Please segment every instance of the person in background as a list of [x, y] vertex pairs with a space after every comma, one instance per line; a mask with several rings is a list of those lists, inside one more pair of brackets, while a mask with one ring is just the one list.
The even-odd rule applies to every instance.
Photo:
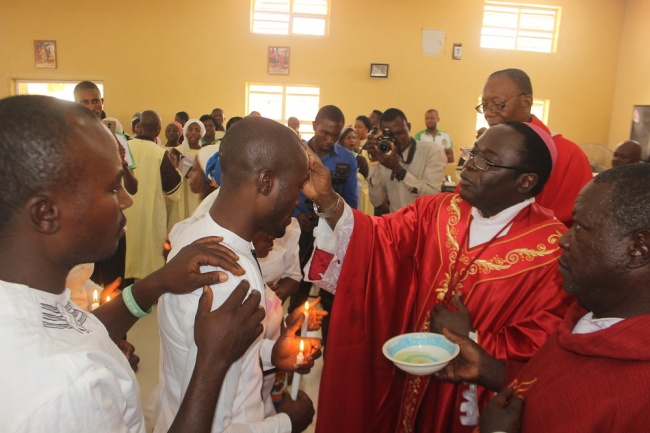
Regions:
[[181, 176], [169, 156], [165, 148], [157, 146], [154, 142], [154, 137], [160, 133], [161, 127], [160, 118], [157, 113], [151, 110], [142, 112], [141, 119], [142, 134], [128, 141], [137, 166], [136, 173], [139, 179], [139, 187], [138, 194], [134, 196], [133, 205], [124, 212], [129, 219], [129, 229], [126, 235], [127, 239], [125, 279], [140, 279], [160, 268], [164, 263], [160, 250], [167, 235], [167, 203], [180, 200]]
[[428, 109], [425, 114], [425, 121], [426, 129], [419, 132], [414, 137], [416, 141], [433, 141], [442, 146], [445, 151], [448, 163], [453, 163], [454, 159], [453, 144], [450, 135], [446, 132], [438, 130], [438, 123], [440, 119], [438, 111], [435, 109]]
[[615, 148], [613, 154], [611, 163], [613, 167], [629, 164], [633, 164], [641, 162], [641, 156], [642, 150], [640, 144], [637, 142], [632, 140], [628, 140], [619, 143]]
[[201, 147], [208, 145], [212, 145], [217, 144], [218, 140], [215, 135], [217, 122], [212, 116], [206, 114], [201, 116], [199, 120], [203, 123], [205, 129], [205, 133], [201, 139], [200, 143]]
[[224, 112], [224, 110], [220, 108], [216, 108], [212, 110], [211, 115], [215, 120], [216, 122], [215, 126], [216, 130], [223, 131], [226, 119]]
[[236, 116], [229, 119], [226, 125], [226, 131], [230, 129], [234, 124], [243, 119], [243, 118], [239, 116]]
[[219, 149], [219, 145], [209, 145], [201, 148], [193, 159], [193, 165], [187, 175], [190, 190], [199, 196], [199, 200], [202, 201], [211, 193], [216, 189], [216, 184], [214, 187], [206, 178], [206, 165], [209, 160]]
[[[338, 143], [345, 121], [342, 111], [334, 105], [328, 105], [320, 108], [312, 124], [315, 135], [307, 142], [307, 146], [323, 163], [331, 172], [333, 188], [342, 200], [355, 209], [358, 205], [358, 190], [356, 157]], [[293, 215], [298, 221], [301, 227], [300, 250], [301, 268], [306, 264], [313, 250], [314, 235], [313, 230], [319, 220], [312, 202], [301, 192], [300, 197]], [[308, 297], [312, 284], [307, 281], [302, 281], [298, 290], [291, 298], [289, 311], [293, 311], [297, 307], [304, 304]], [[333, 298], [330, 293], [321, 291], [322, 305], [324, 310], [331, 313]], [[325, 318], [322, 329], [323, 341], [326, 345], [328, 329], [328, 318]]]
[[298, 118], [294, 117], [290, 117], [287, 122], [287, 126], [290, 128], [295, 131], [299, 138], [301, 137], [300, 134], [299, 130], [300, 126], [300, 122]]
[[372, 128], [372, 124], [369, 118], [365, 116], [361, 115], [355, 119], [354, 127], [359, 143], [360, 148], [363, 148], [368, 138], [368, 134]]
[[[119, 240], [118, 247], [114, 255], [106, 260], [96, 263], [93, 267], [92, 280], [98, 284], [103, 285], [111, 284], [118, 279], [123, 280], [125, 275], [126, 237], [122, 236]], [[123, 182], [126, 190], [130, 195], [135, 195], [138, 190], [138, 181], [133, 170], [137, 167], [120, 123], [115, 118], [114, 121], [109, 120], [107, 126], [114, 136], [122, 161], [124, 172]], [[88, 108], [100, 119], [104, 107], [104, 100], [97, 85], [89, 81], [82, 81], [76, 85], [74, 91], [75, 102]]]
[[368, 176], [368, 163], [366, 159], [359, 153], [360, 148], [359, 145], [359, 141], [354, 128], [350, 127], [346, 127], [341, 133], [339, 140], [339, 144], [345, 148], [349, 150], [355, 154], [358, 170], [365, 180]]
[[372, 110], [372, 111], [369, 116], [368, 116], [373, 128], [375, 127], [379, 127], [380, 121], [383, 114], [383, 112], [379, 110], [375, 109], [376, 110]]
[[[440, 193], [444, 179], [444, 167], [447, 160], [443, 148], [435, 142], [419, 142], [410, 136], [410, 130], [411, 126], [403, 112], [395, 107], [385, 111], [381, 118], [380, 129], [375, 135], [371, 135], [366, 144], [366, 149], [373, 160], [380, 164], [370, 166], [368, 179], [370, 200], [375, 207], [379, 207], [388, 200], [390, 212], [394, 212], [414, 202], [416, 198]], [[384, 140], [388, 147], [380, 150], [379, 140]], [[385, 130], [389, 131], [391, 142], [383, 135]]]
[[175, 117], [175, 121], [181, 124], [182, 127], [184, 127], [186, 122], [190, 119], [190, 117], [188, 113], [184, 111], [180, 111], [176, 113]]
[[519, 69], [504, 69], [491, 74], [484, 85], [481, 103], [475, 107], [477, 112], [482, 113], [490, 127], [509, 121], [529, 122], [545, 130], [553, 139], [556, 145], [558, 155], [551, 176], [544, 189], [536, 198], [537, 204], [552, 210], [557, 218], [570, 228], [572, 221], [572, 209], [576, 198], [583, 186], [593, 178], [592, 170], [588, 159], [584, 152], [573, 142], [559, 134], [552, 132], [531, 112], [533, 101], [533, 91], [530, 77], [523, 71]]

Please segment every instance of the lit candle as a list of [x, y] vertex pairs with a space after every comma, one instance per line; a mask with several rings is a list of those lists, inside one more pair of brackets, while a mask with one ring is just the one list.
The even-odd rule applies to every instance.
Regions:
[[99, 307], [98, 294], [97, 290], [94, 290], [93, 295], [93, 301], [91, 307], [91, 311], [93, 311]]
[[111, 297], [109, 296], [107, 296], [106, 299], [106, 303], [110, 301]]
[[307, 336], [308, 328], [308, 323], [309, 315], [308, 311], [309, 307], [309, 302], [307, 301], [305, 302], [304, 321], [301, 330], [301, 334], [302, 338]]
[[[299, 386], [300, 384], [301, 374], [294, 372], [294, 374], [291, 391], [291, 398], [295, 401], [297, 398]], [[300, 351], [296, 359], [296, 364], [300, 364], [304, 362], [304, 341], [302, 338], [300, 341]]]

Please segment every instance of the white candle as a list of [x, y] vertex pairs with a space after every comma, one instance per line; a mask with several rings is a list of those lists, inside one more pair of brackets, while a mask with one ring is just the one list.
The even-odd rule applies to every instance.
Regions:
[[[290, 395], [294, 402], [297, 398], [299, 386], [300, 384], [301, 374], [294, 372], [292, 386]], [[304, 340], [301, 339], [300, 344], [300, 351], [296, 359], [296, 364], [300, 364], [304, 362]]]
[[98, 294], [97, 290], [94, 290], [93, 295], [93, 301], [91, 307], [91, 311], [93, 311], [98, 308], [99, 308]]
[[303, 338], [307, 336], [308, 328], [309, 312], [308, 314], [309, 305], [309, 301], [305, 302], [304, 321], [302, 325], [301, 331], [301, 335]]

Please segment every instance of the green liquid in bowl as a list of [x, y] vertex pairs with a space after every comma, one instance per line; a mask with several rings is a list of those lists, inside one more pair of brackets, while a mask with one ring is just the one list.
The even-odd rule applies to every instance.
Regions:
[[428, 364], [433, 363], [438, 361], [438, 359], [428, 354], [418, 351], [410, 351], [404, 350], [396, 354], [395, 357], [398, 361], [411, 363], [416, 364]]

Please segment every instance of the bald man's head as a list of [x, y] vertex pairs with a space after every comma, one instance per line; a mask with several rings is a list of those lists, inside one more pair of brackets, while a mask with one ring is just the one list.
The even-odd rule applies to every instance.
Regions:
[[306, 171], [307, 163], [307, 156], [303, 145], [295, 134], [289, 129], [275, 121], [264, 118], [247, 117], [238, 122], [229, 129], [222, 141], [220, 149], [220, 158], [222, 173], [222, 187], [233, 188], [249, 179], [265, 169], [269, 170], [280, 178], [286, 181], [297, 169]]
[[161, 118], [155, 111], [151, 110], [146, 110], [142, 112], [140, 119], [140, 127], [141, 125], [143, 135], [146, 135], [152, 137], [156, 137], [160, 133], [161, 127]]
[[624, 141], [618, 144], [614, 150], [612, 161], [612, 167], [617, 167], [622, 165], [638, 163], [641, 159], [641, 147], [639, 143], [635, 141], [629, 140], [628, 141]]

